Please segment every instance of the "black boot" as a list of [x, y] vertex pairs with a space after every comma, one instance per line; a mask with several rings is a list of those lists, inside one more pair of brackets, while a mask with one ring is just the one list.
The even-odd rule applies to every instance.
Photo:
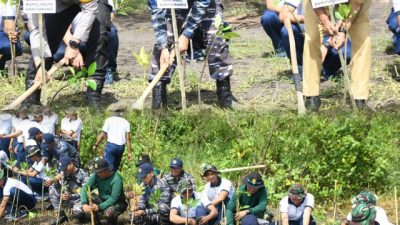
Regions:
[[230, 78], [228, 77], [224, 78], [226, 79], [216, 81], [217, 91], [218, 102], [220, 107], [225, 108], [232, 108], [232, 104], [233, 96], [231, 92], [230, 83]]
[[[35, 78], [38, 68], [35, 66], [33, 58], [31, 56], [28, 67], [25, 81], [26, 89], [29, 89], [34, 84]], [[40, 98], [41, 94], [41, 90], [39, 89], [38, 89], [29, 96], [23, 103], [23, 104], [28, 105], [41, 105]], [[45, 66], [46, 70], [48, 70], [52, 67], [53, 62], [52, 58], [46, 58], [45, 61]]]
[[89, 87], [87, 87], [86, 97], [86, 101], [88, 105], [95, 106], [100, 106], [101, 100], [101, 93], [103, 88], [104, 82], [105, 81], [101, 81], [95, 80], [97, 87], [96, 85], [96, 90], [94, 90]]
[[167, 84], [166, 82], [160, 81], [154, 86], [154, 87], [152, 91], [152, 109], [156, 109], [165, 108], [167, 107], [167, 87], [166, 89]]
[[366, 104], [366, 100], [362, 99], [356, 99], [355, 102], [356, 106], [358, 110], [362, 110], [364, 109]]
[[69, 220], [65, 212], [64, 211], [60, 211], [60, 213], [59, 218], [52, 221], [51, 224], [52, 225], [59, 225], [65, 222], [68, 222]]
[[305, 104], [305, 106], [307, 110], [315, 112], [318, 111], [321, 105], [321, 101], [319, 96], [313, 96], [309, 97], [306, 97]]

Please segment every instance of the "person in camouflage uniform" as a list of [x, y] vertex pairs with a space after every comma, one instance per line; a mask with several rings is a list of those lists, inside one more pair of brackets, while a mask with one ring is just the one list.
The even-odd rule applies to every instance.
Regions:
[[[99, 221], [101, 216], [105, 217], [108, 223], [112, 223], [116, 224], [118, 220], [118, 216], [124, 212], [127, 208], [127, 203], [125, 199], [125, 195], [123, 189], [123, 181], [121, 176], [118, 172], [114, 172], [112, 166], [109, 165], [107, 161], [103, 159], [100, 159], [95, 161], [93, 165], [95, 173], [92, 174], [87, 182], [82, 187], [80, 194], [81, 198], [80, 199], [81, 207], [74, 206], [74, 215], [82, 222], [90, 217], [90, 212], [95, 213], [95, 220]], [[87, 190], [91, 190], [98, 189], [98, 194], [92, 194], [92, 203], [89, 202]]]
[[76, 164], [77, 165], [79, 165], [79, 154], [77, 149], [66, 141], [56, 138], [53, 134], [47, 133], [43, 135], [43, 141], [41, 145], [41, 149], [42, 159], [49, 163], [51, 165], [49, 166], [54, 166], [53, 160], [59, 161], [61, 157], [66, 156], [67, 156], [73, 160]]
[[[176, 9], [178, 27], [180, 28], [179, 47], [180, 52], [184, 52], [188, 50], [189, 40], [195, 41], [199, 39], [193, 39], [195, 32], [203, 32], [202, 43], [209, 50], [208, 59], [209, 70], [211, 78], [216, 79], [218, 101], [221, 107], [231, 107], [233, 98], [230, 87], [230, 77], [233, 73], [232, 61], [230, 55], [228, 41], [216, 36], [217, 28], [213, 25], [218, 14], [223, 18], [223, 8], [221, 0], [188, 0], [189, 9]], [[172, 29], [172, 22], [171, 14], [169, 9], [161, 9], [157, 7], [157, 0], [148, 0], [148, 4], [152, 15], [151, 18], [156, 37], [156, 41], [151, 60], [151, 68], [148, 80], [152, 81], [162, 65], [168, 64], [171, 47], [174, 41]], [[166, 86], [170, 81], [176, 67], [176, 63], [168, 69], [164, 75], [153, 89], [152, 109], [156, 109], [167, 106], [167, 93]]]
[[185, 171], [183, 169], [183, 162], [181, 159], [177, 158], [172, 158], [170, 164], [170, 172], [169, 172], [163, 176], [163, 180], [167, 183], [170, 189], [171, 194], [171, 198], [172, 198], [178, 194], [177, 188], [180, 180], [185, 179], [186, 179], [190, 180], [192, 185], [193, 185], [193, 190], [196, 190], [195, 181], [194, 177]]
[[56, 177], [49, 189], [49, 194], [51, 203], [54, 209], [58, 209], [60, 205], [60, 193], [62, 188], [61, 184], [63, 184], [64, 188], [62, 195], [61, 211], [59, 217], [51, 222], [51, 225], [61, 224], [69, 220], [64, 210], [65, 209], [71, 208], [76, 211], [79, 211], [81, 207], [80, 200], [80, 191], [83, 184], [87, 182], [89, 178], [88, 172], [84, 170], [77, 167], [74, 163], [73, 159], [67, 156], [63, 156], [59, 161], [59, 169], [60, 173]]
[[[170, 192], [169, 188], [167, 184], [164, 180], [158, 178], [154, 175], [153, 168], [149, 163], [145, 163], [139, 166], [139, 172], [137, 176], [143, 181], [141, 186], [144, 186], [144, 194], [140, 197], [139, 201], [138, 206], [135, 211], [131, 212], [134, 214], [135, 224], [157, 224], [164, 225], [169, 224], [170, 200]], [[156, 201], [157, 207], [151, 204], [153, 196], [160, 196]]]

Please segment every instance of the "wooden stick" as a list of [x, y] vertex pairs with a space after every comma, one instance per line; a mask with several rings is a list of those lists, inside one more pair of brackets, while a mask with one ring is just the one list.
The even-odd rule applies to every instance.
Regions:
[[336, 220], [337, 204], [337, 180], [335, 180], [334, 187], [334, 192], [335, 190], [334, 195], [334, 213], [333, 217], [334, 221]]
[[398, 218], [398, 207], [397, 192], [397, 188], [395, 185], [394, 190], [395, 206], [396, 223], [396, 225], [399, 225]]
[[175, 50], [177, 58], [177, 64], [179, 75], [180, 84], [181, 94], [181, 100], [182, 108], [184, 111], [187, 107], [186, 100], [185, 86], [184, 81], [184, 70], [181, 60], [182, 62], [182, 60], [179, 47], [179, 41], [177, 23], [175, 9], [171, 8], [172, 19], [173, 31], [175, 43]]
[[293, 35], [292, 25], [289, 17], [288, 17], [284, 19], [284, 24], [288, 32], [289, 37], [290, 49], [290, 53], [292, 68], [294, 79], [295, 87], [297, 98], [297, 103], [298, 113], [299, 115], [303, 115], [307, 112], [306, 111], [302, 90], [302, 85], [300, 79], [298, 68], [297, 60], [296, 47], [294, 39], [294, 33]]
[[[90, 207], [92, 206], [92, 199], [90, 186], [88, 186], [87, 194]], [[91, 218], [91, 225], [95, 225], [94, 220], [94, 214], [92, 210], [90, 210]]]
[[139, 98], [131, 107], [131, 109], [142, 110], [144, 105], [144, 102], [146, 98], [151, 91], [164, 74], [169, 67], [169, 66], [173, 64], [175, 57], [175, 52], [176, 51], [172, 50], [170, 56], [170, 60], [168, 64], [169, 65], [160, 65], [160, 69], [159, 71], [150, 83], [146, 88], [142, 94]]
[[223, 169], [218, 172], [222, 172], [220, 173], [228, 172], [232, 172], [245, 170], [252, 169], [264, 168], [267, 166], [263, 165], [255, 165], [257, 166], [253, 166], [241, 167], [235, 168]]
[[[32, 86], [16, 99], [10, 104], [4, 108], [3, 109], [3, 110], [7, 110], [14, 109], [19, 105], [28, 97], [42, 85], [42, 81], [36, 81]], [[48, 72], [49, 77], [54, 74], [57, 70], [63, 66], [65, 62], [62, 60], [59, 61], [59, 62], [52, 66], [52, 67]]]
[[[44, 56], [44, 43], [43, 24], [43, 14], [40, 13], [38, 16], [39, 24], [40, 42], [40, 55], [41, 65], [40, 69], [41, 73], [42, 81], [46, 79], [45, 63]], [[47, 101], [46, 86], [46, 82], [44, 82], [42, 86], [43, 93], [44, 97], [44, 106], [47, 106]]]

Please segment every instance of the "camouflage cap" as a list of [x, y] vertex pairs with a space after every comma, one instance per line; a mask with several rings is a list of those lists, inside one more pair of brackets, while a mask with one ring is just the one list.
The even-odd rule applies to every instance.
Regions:
[[373, 205], [369, 205], [364, 202], [360, 202], [360, 203], [356, 205], [357, 206], [353, 208], [351, 212], [352, 219], [351, 224], [357, 225], [355, 224], [362, 225], [375, 225], [376, 209]]
[[117, 102], [112, 104], [107, 107], [107, 111], [114, 112], [124, 112], [128, 109], [128, 105], [125, 103], [121, 102]]
[[215, 165], [207, 164], [205, 164], [202, 169], [202, 176], [205, 177], [207, 172], [209, 171], [213, 171], [214, 172], [219, 173], [219, 172], [216, 167]]
[[364, 203], [369, 204], [376, 205], [376, 201], [377, 201], [376, 197], [373, 193], [365, 191], [361, 191], [363, 192], [358, 193], [356, 197], [353, 200], [353, 205], [362, 202], [366, 202]]
[[188, 179], [181, 179], [178, 184], [177, 191], [180, 193], [182, 193], [187, 190], [193, 190], [193, 186], [192, 182]]
[[304, 198], [305, 196], [305, 191], [302, 185], [300, 184], [293, 184], [289, 189], [288, 194], [291, 195], [296, 195], [300, 198]]

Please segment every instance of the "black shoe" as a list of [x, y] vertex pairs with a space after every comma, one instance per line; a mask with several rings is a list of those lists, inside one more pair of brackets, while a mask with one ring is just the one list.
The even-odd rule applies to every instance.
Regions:
[[68, 222], [69, 220], [65, 212], [64, 211], [60, 211], [60, 213], [59, 218], [52, 221], [51, 224], [52, 225], [59, 225], [65, 222]]
[[364, 109], [366, 104], [366, 100], [362, 99], [356, 99], [355, 102], [357, 109], [360, 110]]
[[220, 107], [225, 108], [232, 108], [232, 100], [234, 99], [231, 91], [230, 84], [230, 79], [231, 78], [227, 77], [225, 79], [216, 81], [217, 91], [218, 102]]
[[101, 93], [103, 88], [104, 82], [98, 81], [96, 79], [96, 90], [94, 90], [89, 87], [87, 87], [86, 97], [86, 101], [88, 105], [93, 106], [100, 106], [101, 100]]
[[306, 109], [313, 112], [317, 112], [319, 109], [321, 105], [321, 101], [319, 96], [313, 96], [309, 97], [306, 97], [305, 104]]
[[165, 108], [167, 107], [167, 87], [166, 89], [167, 84], [166, 82], [160, 81], [154, 86], [154, 87], [152, 91], [152, 109], [156, 109]]
[[54, 208], [52, 204], [50, 203], [51, 204], [46, 205], [45, 209], [48, 210], [53, 210]]

